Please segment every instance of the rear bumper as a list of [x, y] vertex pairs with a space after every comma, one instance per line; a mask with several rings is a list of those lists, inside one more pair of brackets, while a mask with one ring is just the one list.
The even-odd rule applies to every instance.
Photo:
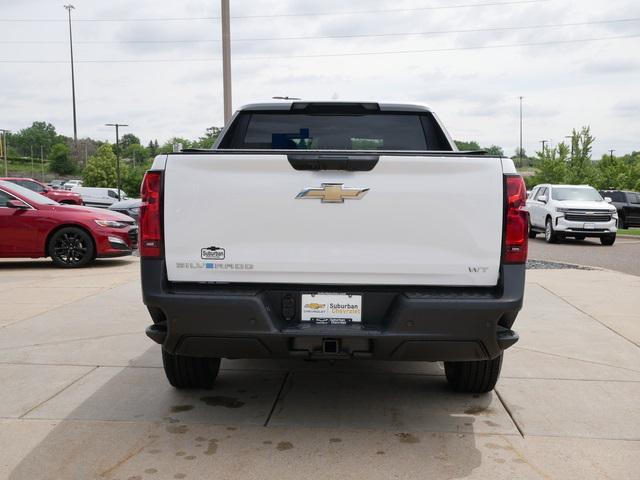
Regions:
[[[168, 284], [163, 260], [141, 259], [143, 298], [155, 323], [147, 329], [148, 336], [172, 353], [192, 356], [234, 358], [299, 357], [348, 358], [368, 358], [392, 360], [461, 361], [494, 358], [518, 340], [517, 334], [510, 329], [522, 305], [525, 274], [525, 265], [504, 265], [500, 285], [494, 288], [452, 288], [290, 285], [263, 284], [259, 285], [241, 284], [234, 285]], [[311, 291], [337, 291], [363, 294], [363, 324], [331, 326], [310, 325], [299, 322], [299, 295]]]

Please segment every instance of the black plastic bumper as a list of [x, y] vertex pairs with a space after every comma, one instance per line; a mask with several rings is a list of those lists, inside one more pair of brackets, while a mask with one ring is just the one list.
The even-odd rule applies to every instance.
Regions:
[[[525, 274], [525, 265], [503, 265], [500, 284], [495, 288], [374, 286], [246, 284], [171, 284], [167, 282], [164, 260], [141, 259], [143, 298], [155, 323], [147, 329], [147, 335], [170, 352], [190, 356], [236, 358], [301, 357], [344, 358], [369, 358], [393, 360], [458, 361], [494, 358], [519, 339], [511, 327], [522, 305]], [[363, 324], [324, 326], [301, 323], [299, 317], [300, 293], [319, 291], [346, 292], [363, 295]]]

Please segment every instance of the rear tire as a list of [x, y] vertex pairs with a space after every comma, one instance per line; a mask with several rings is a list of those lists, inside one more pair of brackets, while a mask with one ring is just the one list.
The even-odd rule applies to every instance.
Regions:
[[444, 362], [445, 374], [448, 382], [454, 391], [466, 393], [485, 393], [494, 389], [500, 374], [503, 355], [501, 354], [492, 360], [474, 361], [448, 362]]
[[605, 246], [611, 246], [615, 243], [616, 237], [615, 233], [614, 235], [609, 235], [600, 237], [601, 244]]
[[162, 354], [163, 364], [165, 373], [170, 384], [177, 389], [212, 389], [219, 371], [220, 362], [220, 358], [206, 358], [182, 356], [169, 353], [163, 349]]
[[537, 232], [533, 230], [533, 228], [530, 222], [529, 223], [528, 238], [531, 239], [532, 239], [536, 238], [537, 234]]

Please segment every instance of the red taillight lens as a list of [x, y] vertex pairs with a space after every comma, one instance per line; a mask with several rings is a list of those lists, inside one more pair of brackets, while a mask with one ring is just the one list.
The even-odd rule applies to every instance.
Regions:
[[148, 171], [144, 177], [141, 188], [141, 197], [142, 203], [140, 207], [139, 224], [139, 246], [140, 256], [144, 258], [157, 258], [162, 256], [162, 232], [161, 209], [161, 188], [162, 172], [156, 172]]
[[526, 203], [526, 189], [525, 184], [521, 176], [517, 175], [505, 175], [505, 186], [507, 194], [507, 206], [505, 231], [504, 256], [504, 262], [510, 264], [520, 264], [526, 262], [528, 249], [528, 212], [522, 209]]

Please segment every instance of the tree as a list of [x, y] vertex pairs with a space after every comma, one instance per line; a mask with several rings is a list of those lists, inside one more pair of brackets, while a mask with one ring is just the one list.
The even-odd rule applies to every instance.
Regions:
[[485, 150], [488, 154], [502, 157], [504, 156], [504, 152], [503, 148], [495, 145], [491, 145], [490, 147], [482, 148], [482, 150]]
[[44, 153], [48, 158], [51, 147], [55, 144], [60, 143], [64, 143], [64, 139], [57, 135], [55, 128], [52, 124], [45, 122], [37, 121], [32, 123], [31, 127], [20, 130], [18, 133], [11, 135], [11, 141], [12, 145], [21, 156], [30, 156], [32, 146], [34, 151], [39, 152], [42, 145]]
[[579, 131], [573, 129], [571, 137], [571, 153], [568, 168], [568, 173], [565, 182], [571, 184], [593, 184], [596, 178], [596, 173], [591, 158], [592, 146], [595, 139], [590, 132], [590, 127], [586, 126]]
[[[87, 165], [83, 173], [84, 186], [91, 187], [115, 187], [117, 182], [116, 165], [116, 157], [110, 144], [105, 144], [100, 146], [95, 154], [89, 158]], [[128, 173], [128, 168], [121, 164], [121, 177], [124, 178]]]
[[70, 156], [70, 149], [65, 143], [56, 143], [51, 149], [48, 157], [49, 159], [49, 166], [50, 170], [58, 174], [63, 175], [69, 174], [74, 172], [75, 168]]
[[141, 143], [139, 138], [135, 135], [131, 133], [126, 133], [128, 134], [123, 135], [119, 142], [121, 150], [121, 151], [125, 151], [132, 145]]
[[174, 145], [181, 144], [183, 148], [192, 148], [192, 142], [185, 138], [177, 137], [173, 137], [163, 144], [159, 149], [157, 153], [169, 153], [173, 152]]
[[530, 177], [532, 184], [549, 183], [565, 183], [565, 179], [567, 175], [567, 160], [569, 156], [569, 151], [568, 147], [565, 143], [561, 143], [553, 148], [546, 148], [540, 151], [536, 152], [536, 172], [534, 176]]
[[123, 157], [131, 160], [134, 165], [140, 164], [149, 158], [149, 153], [146, 148], [139, 144], [131, 144], [123, 152]]
[[479, 144], [475, 141], [461, 141], [455, 140], [454, 142], [459, 150], [464, 151], [480, 150], [481, 148]]
[[205, 136], [199, 138], [199, 140], [193, 143], [193, 147], [207, 149], [211, 149], [216, 141], [222, 130], [220, 127], [213, 126], [206, 129]]
[[157, 139], [153, 141], [150, 141], [148, 146], [147, 148], [149, 153], [151, 157], [155, 157], [157, 154], [159, 150], [159, 145]]

